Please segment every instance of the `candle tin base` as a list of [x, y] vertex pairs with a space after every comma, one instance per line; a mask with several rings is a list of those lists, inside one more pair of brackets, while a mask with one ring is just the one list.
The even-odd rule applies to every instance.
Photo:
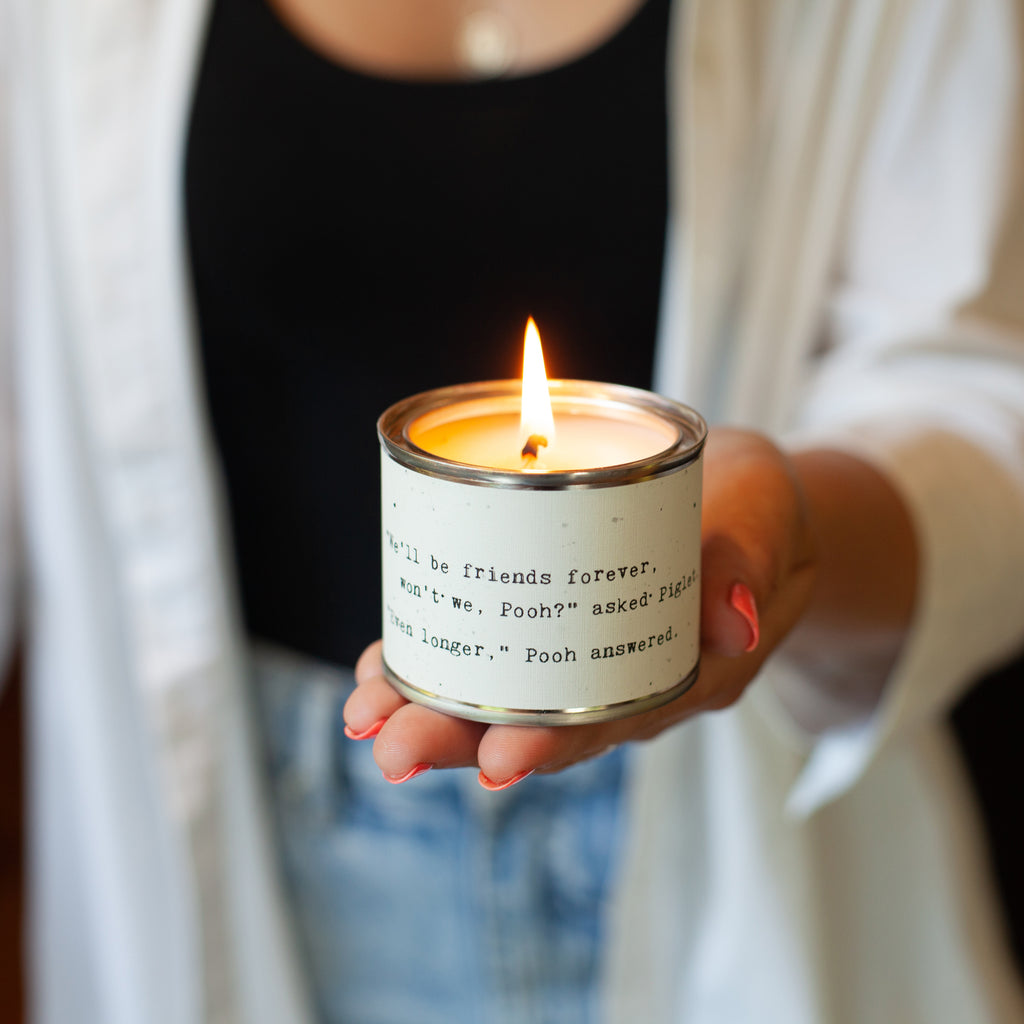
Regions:
[[509, 708], [480, 705], [442, 697], [413, 686], [395, 674], [385, 662], [384, 671], [389, 683], [402, 695], [411, 701], [459, 718], [488, 723], [546, 726], [579, 725], [607, 721], [639, 714], [656, 709], [680, 697], [692, 687], [699, 673], [699, 661], [688, 675], [675, 686], [665, 691], [604, 706], [557, 709], [533, 709]]
[[611, 429], [630, 418], [657, 416], [666, 436], [665, 449], [635, 462], [589, 470], [538, 473], [491, 469], [454, 462], [422, 450], [410, 438], [410, 425], [468, 401], [478, 410], [518, 403], [519, 381], [465, 385], [416, 395], [388, 409], [377, 424], [381, 443], [383, 637], [386, 674], [396, 689], [411, 700], [457, 716], [480, 721], [556, 725], [601, 721], [642, 713], [679, 697], [696, 679], [699, 651], [701, 457], [707, 429], [697, 412], [637, 389], [575, 381], [551, 381], [552, 401], [558, 412], [608, 418]]

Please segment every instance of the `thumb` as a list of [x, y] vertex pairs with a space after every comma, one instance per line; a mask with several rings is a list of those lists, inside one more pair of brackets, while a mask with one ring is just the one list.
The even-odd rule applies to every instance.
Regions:
[[753, 651], [760, 641], [760, 630], [757, 593], [760, 589], [756, 581], [757, 574], [739, 546], [722, 537], [718, 537], [705, 543], [702, 553], [701, 614], [701, 646], [704, 651], [735, 657]]

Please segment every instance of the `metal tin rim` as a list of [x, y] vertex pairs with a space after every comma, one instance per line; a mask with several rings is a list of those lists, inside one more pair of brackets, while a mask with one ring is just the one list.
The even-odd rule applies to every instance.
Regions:
[[622, 385], [560, 379], [548, 381], [553, 398], [571, 398], [577, 401], [657, 414], [678, 428], [677, 442], [649, 458], [610, 467], [532, 474], [457, 463], [425, 451], [411, 442], [406, 434], [409, 424], [418, 417], [447, 405], [473, 400], [519, 395], [522, 383], [515, 380], [477, 382], [440, 388], [410, 396], [389, 407], [378, 419], [377, 430], [381, 445], [396, 462], [420, 473], [473, 485], [528, 490], [543, 490], [615, 486], [654, 478], [674, 471], [696, 460], [701, 454], [707, 435], [707, 424], [698, 412], [687, 406], [651, 392]]
[[700, 658], [682, 680], [668, 689], [649, 695], [620, 702], [592, 707], [547, 710], [531, 709], [513, 709], [472, 703], [443, 697], [412, 685], [392, 671], [385, 660], [383, 666], [385, 677], [400, 694], [413, 702], [458, 718], [493, 724], [504, 724], [550, 726], [578, 725], [604, 722], [637, 715], [664, 706], [686, 693], [695, 683], [699, 673]]

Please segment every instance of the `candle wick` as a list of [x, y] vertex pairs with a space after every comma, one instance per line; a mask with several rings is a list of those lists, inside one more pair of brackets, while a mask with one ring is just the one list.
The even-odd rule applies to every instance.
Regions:
[[537, 434], [531, 434], [528, 438], [522, 450], [522, 456], [537, 458], [539, 453], [539, 448], [548, 446], [548, 441], [545, 436]]

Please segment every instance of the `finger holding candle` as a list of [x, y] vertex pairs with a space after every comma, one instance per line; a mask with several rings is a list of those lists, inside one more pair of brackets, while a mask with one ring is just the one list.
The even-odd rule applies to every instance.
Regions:
[[477, 754], [481, 772], [493, 783], [501, 783], [525, 772], [544, 774], [554, 773], [599, 755], [629, 738], [623, 735], [623, 730], [614, 728], [616, 723], [598, 723], [587, 726], [549, 727], [491, 726], [482, 738]]
[[382, 674], [382, 640], [377, 640], [366, 648], [357, 661], [354, 672], [356, 683], [361, 684], [366, 682], [372, 678]]
[[479, 745], [488, 728], [486, 724], [456, 718], [418, 704], [406, 703], [391, 715], [374, 741], [373, 754], [377, 764], [387, 778], [403, 778], [417, 766], [426, 764], [438, 769], [477, 766]]
[[417, 766], [425, 764], [438, 768], [476, 765], [477, 747], [486, 726], [453, 718], [410, 703], [393, 689], [384, 677], [381, 653], [382, 646], [379, 640], [367, 648], [358, 660], [355, 673], [357, 685], [344, 706], [345, 733], [351, 739], [375, 739], [374, 756], [385, 775], [392, 779], [404, 778]]
[[358, 659], [355, 670], [356, 687], [345, 703], [343, 713], [346, 733], [351, 738], [370, 738], [379, 732], [378, 723], [388, 718], [408, 702], [389, 685], [384, 675], [382, 660], [382, 644], [379, 640], [369, 646]]
[[809, 603], [817, 568], [817, 552], [802, 491], [790, 458], [768, 439], [750, 431], [716, 428], [709, 436], [706, 448], [702, 526], [702, 592], [701, 651], [736, 656], [760, 644], [759, 611], [766, 602], [795, 601], [793, 623]]

